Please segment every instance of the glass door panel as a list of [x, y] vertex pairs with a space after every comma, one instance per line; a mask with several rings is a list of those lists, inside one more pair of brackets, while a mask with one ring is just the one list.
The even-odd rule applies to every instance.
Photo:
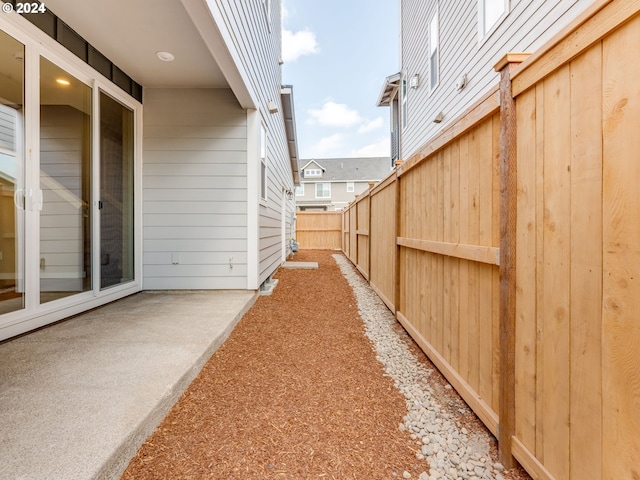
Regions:
[[43, 193], [43, 204], [40, 218], [40, 304], [92, 289], [91, 250], [91, 188], [91, 88], [48, 60], [41, 58], [40, 63], [40, 187]]
[[23, 309], [25, 305], [24, 278], [24, 137], [24, 45], [0, 30], [0, 314]]
[[134, 280], [134, 160], [134, 117], [133, 112], [101, 91], [100, 96], [100, 285], [102, 289]]

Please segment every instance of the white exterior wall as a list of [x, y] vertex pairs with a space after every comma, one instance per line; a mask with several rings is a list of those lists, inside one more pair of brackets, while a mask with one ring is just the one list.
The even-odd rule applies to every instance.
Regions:
[[[401, 158], [406, 160], [467, 108], [498, 83], [499, 74], [494, 71], [494, 66], [507, 52], [533, 52], [548, 40], [591, 4], [594, 0], [560, 0], [550, 1], [528, 0], [511, 0], [509, 14], [487, 37], [479, 40], [478, 25], [478, 0], [462, 0], [454, 2], [431, 0], [401, 0], [401, 71], [407, 80], [415, 74], [420, 74], [420, 86], [416, 89], [408, 88], [408, 123], [401, 133]], [[428, 62], [429, 42], [429, 21], [437, 5], [439, 9], [440, 82], [433, 91], [429, 92], [429, 66]], [[461, 91], [456, 91], [455, 84], [465, 72], [468, 80], [467, 86]], [[444, 120], [437, 125], [433, 120], [439, 112], [444, 112]]]
[[[270, 2], [259, 0], [244, 2], [225, 0], [209, 0], [209, 7], [217, 10], [223, 18], [231, 38], [256, 97], [258, 119], [264, 123], [267, 131], [267, 149], [268, 171], [267, 202], [259, 201], [259, 183], [257, 192], [248, 191], [248, 202], [257, 202], [258, 223], [255, 242], [258, 248], [257, 269], [254, 281], [250, 273], [248, 288], [257, 288], [283, 261], [282, 241], [293, 235], [293, 225], [294, 199], [289, 200], [282, 192], [294, 189], [283, 119], [280, 95], [281, 87], [281, 67], [278, 62], [281, 54], [281, 9], [279, 0], [271, 0], [270, 23], [264, 5]], [[248, 159], [250, 169], [257, 169], [259, 182], [260, 162], [258, 147], [257, 154]], [[257, 132], [250, 128], [249, 141], [259, 142], [260, 129], [258, 125]], [[279, 107], [276, 114], [269, 113], [267, 103], [272, 100]]]
[[144, 126], [143, 205], [144, 245], [143, 289], [246, 289], [247, 284], [247, 116], [230, 89], [144, 89]]

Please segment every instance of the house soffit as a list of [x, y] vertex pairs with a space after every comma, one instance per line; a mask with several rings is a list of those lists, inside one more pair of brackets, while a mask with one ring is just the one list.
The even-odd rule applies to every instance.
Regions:
[[[86, 0], [79, 1], [58, 0], [47, 0], [46, 6], [94, 47], [144, 87], [158, 88], [162, 87], [225, 88], [229, 85], [182, 4], [179, 0]], [[171, 62], [160, 61], [155, 54], [161, 51], [170, 52], [176, 59]]]

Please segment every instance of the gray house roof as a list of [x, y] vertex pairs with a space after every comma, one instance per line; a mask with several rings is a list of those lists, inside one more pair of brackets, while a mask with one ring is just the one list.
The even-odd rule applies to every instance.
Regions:
[[[379, 181], [386, 177], [391, 171], [391, 164], [390, 157], [368, 157], [364, 158], [335, 158], [313, 159], [299, 159], [299, 170], [302, 182], [341, 181]], [[324, 171], [322, 177], [316, 176], [304, 179], [304, 168], [314, 163]]]

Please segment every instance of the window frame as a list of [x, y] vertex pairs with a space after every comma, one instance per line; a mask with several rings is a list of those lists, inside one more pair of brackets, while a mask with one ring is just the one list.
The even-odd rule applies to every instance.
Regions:
[[271, 32], [271, 19], [272, 7], [271, 0], [262, 0], [262, 4], [265, 17], [267, 25], [268, 31]]
[[[510, 11], [510, 0], [482, 0], [478, 0], [478, 35], [479, 43], [482, 44], [486, 39], [490, 37], [506, 17]], [[487, 29], [486, 20], [486, 7], [487, 3], [492, 2], [498, 3], [502, 1], [503, 5], [503, 11], [498, 15], [493, 23]]]
[[349, 193], [355, 193], [355, 182], [346, 182], [346, 192]]
[[401, 128], [404, 130], [408, 125], [408, 99], [407, 76], [408, 75], [404, 74], [401, 83]]
[[[331, 197], [331, 183], [329, 182], [317, 182], [315, 185], [315, 198], [318, 199], [330, 199]], [[318, 195], [318, 189], [320, 185], [327, 186], [328, 195], [326, 196], [322, 196]]]
[[260, 175], [259, 194], [260, 202], [264, 204], [268, 201], [268, 146], [267, 131], [264, 122], [261, 122], [260, 143]]
[[[436, 4], [435, 10], [432, 15], [429, 22], [429, 56], [428, 60], [429, 66], [429, 95], [440, 85], [440, 36], [439, 13], [439, 5]], [[433, 58], [435, 54], [435, 60], [436, 80], [435, 84], [432, 83], [433, 79], [433, 73], [434, 63]], [[435, 38], [434, 35], [434, 29], [435, 31]]]
[[317, 177], [321, 177], [322, 175], [322, 169], [318, 168], [313, 168], [315, 169], [306, 169], [304, 170], [304, 174], [305, 178]]
[[298, 197], [302, 197], [305, 195], [305, 191], [304, 184], [301, 183], [300, 185], [295, 187], [295, 196]]

